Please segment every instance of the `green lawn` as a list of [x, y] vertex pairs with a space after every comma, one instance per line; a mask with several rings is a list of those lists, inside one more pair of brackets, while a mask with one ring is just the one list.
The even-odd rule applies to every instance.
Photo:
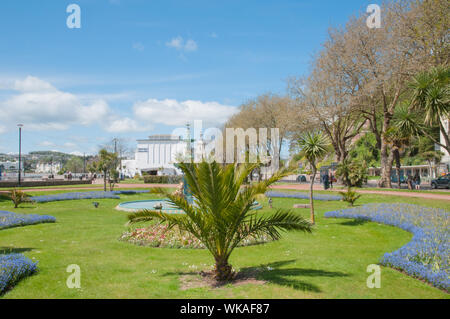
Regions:
[[[215, 289], [199, 288], [180, 290], [180, 275], [197, 270], [208, 269], [214, 262], [206, 250], [182, 250], [139, 247], [117, 240], [125, 229], [126, 213], [113, 209], [121, 201], [154, 198], [149, 194], [121, 195], [121, 200], [101, 199], [99, 209], [94, 208], [91, 200], [81, 200], [28, 205], [15, 210], [9, 201], [0, 200], [0, 209], [23, 213], [49, 214], [57, 218], [56, 224], [44, 224], [8, 229], [0, 231], [0, 253], [21, 252], [30, 258], [39, 260], [39, 273], [22, 281], [2, 298], [448, 298], [448, 294], [427, 284], [391, 269], [382, 267], [381, 289], [370, 289], [366, 287], [366, 265], [377, 263], [384, 252], [390, 252], [407, 243], [411, 238], [411, 234], [397, 228], [370, 222], [358, 223], [348, 220], [323, 218], [324, 212], [346, 207], [342, 202], [316, 202], [317, 212], [317, 223], [314, 234], [286, 233], [281, 240], [263, 245], [237, 248], [231, 256], [231, 264], [239, 269], [261, 267], [260, 278], [268, 282], [263, 285], [250, 284], [238, 286], [227, 286]], [[423, 199], [373, 195], [364, 195], [357, 203], [382, 202], [405, 202], [428, 206], [446, 208], [449, 202]], [[66, 287], [67, 274], [66, 267], [71, 264], [78, 264], [81, 268], [81, 289], [70, 289]], [[306, 203], [306, 200], [290, 199], [274, 199], [274, 207], [291, 207], [295, 203]], [[309, 209], [296, 209], [298, 213], [308, 217]], [[261, 213], [271, 213], [266, 207]]]

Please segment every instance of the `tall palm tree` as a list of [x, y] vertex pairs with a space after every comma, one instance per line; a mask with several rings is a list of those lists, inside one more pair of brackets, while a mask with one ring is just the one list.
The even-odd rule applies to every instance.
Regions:
[[403, 102], [396, 108], [392, 122], [392, 126], [385, 132], [385, 138], [391, 145], [391, 150], [396, 166], [398, 188], [401, 189], [401, 183], [400, 174], [401, 164], [400, 159], [402, 150], [404, 147], [409, 145], [412, 137], [418, 135], [423, 128], [423, 125], [418, 121], [416, 113], [410, 111], [407, 103]]
[[321, 133], [312, 133], [308, 132], [303, 135], [299, 139], [298, 143], [301, 149], [300, 154], [307, 159], [312, 169], [312, 178], [310, 184], [310, 203], [311, 223], [315, 224], [314, 206], [313, 195], [313, 186], [315, 178], [317, 171], [317, 165], [320, 160], [322, 160], [329, 151], [329, 147], [330, 145], [326, 136]]
[[184, 197], [170, 194], [162, 188], [154, 189], [154, 193], [164, 194], [172, 205], [183, 210], [186, 214], [169, 214], [159, 211], [146, 210], [129, 215], [129, 223], [155, 220], [168, 223], [169, 227], [177, 226], [181, 229], [190, 233], [203, 243], [215, 259], [214, 277], [219, 281], [225, 281], [233, 279], [234, 273], [228, 261], [231, 254], [235, 247], [250, 235], [266, 235], [275, 240], [280, 238], [280, 230], [294, 230], [311, 232], [311, 224], [300, 216], [289, 211], [280, 210], [269, 216], [259, 215], [251, 208], [257, 196], [265, 193], [270, 185], [287, 175], [287, 172], [278, 172], [267, 180], [249, 185], [243, 185], [246, 178], [257, 166], [257, 164], [244, 164], [239, 167], [233, 164], [223, 166], [215, 162], [209, 163], [204, 161], [198, 164], [190, 163], [182, 163], [178, 166], [183, 172], [187, 183], [194, 199], [190, 205]]
[[440, 131], [444, 137], [444, 143], [442, 144], [434, 138], [429, 135], [425, 129], [422, 129], [422, 132], [429, 137], [433, 139], [433, 141], [442, 146], [448, 151], [450, 152], [450, 139], [449, 134], [442, 121], [449, 118], [450, 114], [450, 90], [449, 86], [450, 80], [450, 67], [439, 66], [441, 67], [434, 67], [429, 71], [422, 72], [413, 77], [409, 85], [412, 93], [411, 100], [411, 108], [415, 109], [423, 114], [425, 124], [431, 126], [435, 125], [439, 126]]

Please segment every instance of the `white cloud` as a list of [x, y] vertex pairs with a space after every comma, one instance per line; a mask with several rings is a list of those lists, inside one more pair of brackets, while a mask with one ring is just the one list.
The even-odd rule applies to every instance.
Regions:
[[202, 120], [207, 123], [212, 124], [222, 124], [233, 114], [237, 112], [237, 108], [232, 106], [223, 105], [217, 102], [205, 102], [190, 100], [180, 102], [170, 99], [161, 100], [153, 99], [147, 99], [149, 100], [135, 103], [133, 109], [136, 117], [143, 121], [146, 121], [150, 123], [159, 123], [174, 126], [181, 126], [186, 124], [186, 122], [196, 120]]
[[38, 130], [64, 130], [75, 124], [88, 125], [98, 122], [109, 114], [110, 110], [106, 102], [102, 100], [96, 100], [88, 103], [84, 103], [76, 95], [58, 90], [49, 83], [35, 77], [28, 76], [23, 80], [17, 80], [14, 84], [14, 89], [19, 92], [0, 102], [0, 113], [3, 115], [0, 121], [4, 121], [4, 124], [17, 123], [22, 123], [31, 129]]
[[54, 87], [49, 83], [38, 78], [32, 76], [28, 76], [23, 80], [17, 80], [15, 81], [13, 89], [18, 91], [25, 92], [52, 92], [57, 91], [55, 87]]
[[183, 38], [180, 36], [176, 36], [178, 37], [173, 38], [168, 42], [166, 42], [166, 46], [182, 51], [187, 51], [187, 52], [191, 51], [196, 51], [198, 47], [197, 43], [193, 40], [189, 39], [185, 42]]
[[148, 127], [144, 127], [137, 123], [139, 122], [127, 117], [124, 118], [119, 118], [113, 119], [110, 121], [108, 121], [108, 125], [109, 126], [105, 127], [105, 130], [112, 133], [116, 133], [135, 132], [149, 130], [152, 128]]

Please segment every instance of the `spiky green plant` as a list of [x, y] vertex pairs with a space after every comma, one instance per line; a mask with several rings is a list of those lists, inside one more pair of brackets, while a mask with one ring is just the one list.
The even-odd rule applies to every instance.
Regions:
[[29, 195], [26, 193], [22, 191], [15, 189], [14, 189], [9, 192], [9, 198], [11, 199], [14, 204], [14, 208], [18, 208], [19, 205], [25, 202], [30, 202]]
[[184, 197], [171, 194], [166, 190], [161, 188], [153, 189], [152, 193], [157, 193], [165, 195], [173, 206], [183, 210], [186, 214], [167, 214], [160, 211], [145, 210], [128, 215], [129, 223], [146, 222], [154, 219], [166, 223], [171, 227], [177, 225], [180, 229], [188, 232], [200, 240], [213, 256], [215, 261], [214, 276], [219, 281], [227, 281], [233, 279], [234, 273], [228, 260], [235, 247], [246, 238], [252, 235], [266, 235], [275, 240], [281, 238], [280, 230], [293, 230], [311, 232], [311, 224], [299, 215], [295, 214], [290, 211], [280, 210], [269, 216], [259, 214], [251, 208], [258, 195], [265, 193], [270, 185], [287, 175], [287, 172], [278, 172], [267, 180], [249, 185], [243, 185], [246, 178], [257, 166], [252, 164], [243, 164], [239, 166], [232, 164], [224, 166], [220, 165], [215, 162], [209, 163], [204, 161], [197, 164], [182, 163], [178, 166], [183, 172], [194, 199], [193, 204], [189, 204]]
[[354, 191], [353, 191], [351, 187], [348, 187], [346, 192], [338, 192], [341, 194], [342, 198], [342, 200], [350, 204], [348, 205], [352, 207], [353, 207], [355, 202], [361, 197], [361, 195]]

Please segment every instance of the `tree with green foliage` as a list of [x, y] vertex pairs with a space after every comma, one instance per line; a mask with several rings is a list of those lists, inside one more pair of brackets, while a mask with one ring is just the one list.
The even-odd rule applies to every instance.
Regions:
[[400, 173], [401, 165], [400, 158], [402, 150], [410, 144], [411, 138], [419, 134], [419, 132], [421, 125], [418, 121], [416, 114], [408, 109], [408, 104], [402, 103], [396, 109], [392, 121], [392, 126], [385, 132], [384, 139], [390, 144], [391, 150], [389, 158], [390, 160], [395, 161], [396, 165], [397, 178], [398, 188], [401, 189], [401, 182]]
[[[433, 140], [433, 142], [444, 148], [450, 153], [450, 138], [449, 133], [446, 129], [444, 122], [450, 120], [450, 89], [449, 85], [450, 81], [450, 67], [439, 66], [427, 71], [422, 72], [415, 75], [409, 84], [411, 92], [411, 109], [423, 115], [423, 120], [424, 126], [418, 127], [424, 135]], [[429, 133], [429, 128], [433, 126], [438, 126], [441, 134], [444, 138], [444, 143], [440, 142], [439, 137], [434, 136]]]
[[330, 144], [327, 137], [321, 133], [315, 133], [307, 132], [300, 137], [298, 144], [301, 149], [300, 153], [308, 162], [311, 168], [312, 172], [312, 176], [310, 184], [310, 189], [309, 193], [310, 197], [310, 205], [311, 223], [315, 224], [314, 206], [313, 195], [313, 188], [315, 177], [317, 173], [317, 164], [326, 156], [329, 151]]
[[[89, 171], [94, 172], [100, 172], [103, 174], [104, 184], [104, 191], [106, 191], [107, 185], [107, 180], [111, 181], [114, 176], [117, 170], [116, 166], [117, 162], [117, 154], [108, 152], [106, 149], [101, 149], [99, 152], [98, 157], [91, 165], [89, 168]], [[112, 188], [112, 184], [110, 182], [110, 189]]]
[[251, 235], [263, 235], [268, 236], [275, 240], [280, 238], [280, 230], [293, 230], [311, 232], [311, 224], [299, 215], [286, 210], [279, 210], [271, 215], [262, 215], [251, 209], [257, 196], [264, 194], [270, 185], [287, 175], [287, 172], [277, 172], [267, 180], [249, 185], [243, 185], [246, 178], [255, 168], [258, 164], [245, 164], [238, 166], [234, 164], [222, 165], [215, 162], [209, 163], [204, 161], [197, 164], [182, 163], [178, 164], [184, 175], [193, 197], [192, 205], [182, 196], [175, 195], [162, 188], [152, 189], [153, 193], [163, 194], [173, 206], [183, 210], [186, 214], [168, 214], [160, 211], [145, 210], [128, 215], [129, 223], [135, 223], [156, 220], [168, 223], [169, 228], [176, 226], [181, 230], [190, 233], [203, 243], [215, 259], [214, 277], [219, 281], [228, 281], [233, 279], [235, 274], [228, 260], [235, 247]]

